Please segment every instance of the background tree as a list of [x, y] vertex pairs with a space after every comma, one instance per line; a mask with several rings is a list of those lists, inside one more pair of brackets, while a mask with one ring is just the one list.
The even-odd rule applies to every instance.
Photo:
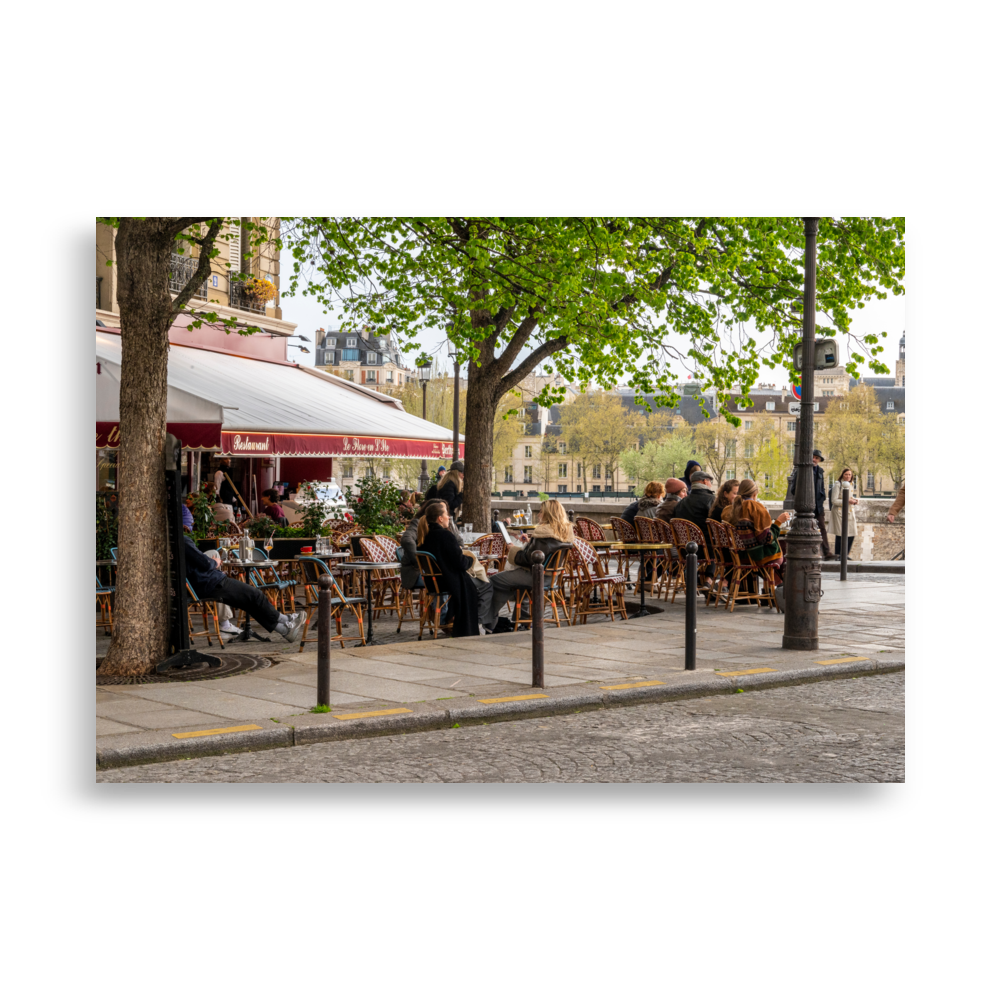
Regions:
[[[424, 330], [448, 330], [462, 361], [470, 363], [466, 432], [466, 505], [478, 530], [487, 529], [492, 468], [492, 421], [499, 399], [539, 365], [558, 370], [568, 382], [591, 383], [610, 390], [623, 372], [640, 393], [655, 393], [658, 405], [677, 405], [675, 363], [688, 359], [705, 381], [722, 388], [755, 384], [761, 366], [785, 364], [799, 335], [800, 319], [794, 308], [801, 294], [804, 238], [801, 218], [495, 218], [477, 217], [412, 218], [349, 217], [290, 220], [287, 235], [294, 262], [289, 291], [302, 287], [328, 307], [340, 306], [350, 323], [397, 331], [404, 343]], [[850, 333], [848, 311], [873, 296], [902, 293], [905, 254], [903, 219], [820, 219], [818, 239], [818, 336]], [[879, 360], [878, 335], [852, 339], [869, 356], [874, 371], [889, 372]], [[537, 397], [541, 406], [562, 400], [565, 391], [548, 387]], [[864, 355], [856, 350], [846, 360], [853, 375]], [[692, 347], [677, 347], [670, 334], [686, 334]]]
[[886, 429], [886, 418], [882, 415], [875, 390], [869, 385], [860, 383], [840, 399], [828, 406], [822, 422], [817, 428], [817, 442], [837, 474], [842, 468], [849, 467], [855, 472], [858, 494], [863, 495], [867, 482], [868, 473], [877, 471], [882, 461], [883, 434]]
[[879, 465], [892, 478], [896, 491], [902, 486], [905, 476], [905, 424], [893, 417], [887, 415], [883, 417], [884, 425], [882, 436], [882, 442], [879, 449]]
[[771, 444], [777, 441], [773, 422], [769, 419], [761, 417], [744, 418], [741, 424], [741, 431], [737, 447], [738, 469], [742, 467], [747, 477], [757, 482], [759, 486], [763, 487], [762, 477], [766, 470], [765, 464], [773, 465], [777, 461]]
[[664, 481], [669, 478], [679, 478], [693, 453], [692, 434], [689, 430], [680, 430], [661, 439], [647, 442], [641, 449], [630, 449], [620, 454], [620, 465], [640, 493], [648, 481]]
[[624, 406], [620, 397], [604, 392], [583, 394], [570, 406], [560, 411], [564, 438], [567, 442], [567, 448], [585, 461], [602, 467], [602, 478], [605, 483], [609, 477], [613, 481], [618, 468], [621, 453], [634, 445], [637, 435], [637, 416]]

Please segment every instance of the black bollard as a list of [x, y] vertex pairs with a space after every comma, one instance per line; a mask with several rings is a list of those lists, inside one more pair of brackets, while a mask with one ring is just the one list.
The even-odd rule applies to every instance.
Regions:
[[317, 705], [329, 706], [330, 698], [330, 634], [331, 612], [331, 595], [332, 577], [323, 573], [319, 578], [320, 587], [318, 597], [318, 646], [317, 669]]
[[850, 488], [846, 484], [842, 484], [842, 509], [841, 542], [841, 570], [840, 577], [841, 581], [847, 581], [848, 543], [848, 521], [850, 494]]
[[543, 645], [544, 591], [544, 572], [543, 567], [545, 556], [541, 551], [534, 551], [531, 556], [532, 568], [532, 687], [544, 688], [544, 649]]
[[698, 564], [697, 552], [698, 544], [690, 540], [686, 546], [685, 584], [686, 588], [685, 641], [685, 670], [694, 670], [696, 666], [696, 619]]

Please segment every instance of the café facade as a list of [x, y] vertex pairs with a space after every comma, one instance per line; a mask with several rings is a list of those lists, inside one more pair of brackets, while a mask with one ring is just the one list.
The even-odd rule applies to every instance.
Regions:
[[[178, 438], [183, 449], [187, 484], [198, 484], [211, 478], [219, 456], [231, 457], [230, 477], [248, 504], [259, 503], [261, 491], [285, 482], [293, 492], [301, 481], [331, 479], [334, 459], [352, 459], [362, 466], [378, 468], [391, 459], [427, 459], [429, 463], [449, 463], [454, 457], [451, 430], [407, 413], [399, 400], [320, 370], [286, 361], [286, 338], [266, 334], [250, 337], [228, 334], [207, 324], [200, 330], [188, 331], [181, 321], [171, 329], [167, 381], [167, 430]], [[117, 490], [118, 404], [122, 357], [120, 330], [100, 325], [96, 329], [97, 394], [97, 491]], [[460, 439], [459, 458], [465, 451]]]

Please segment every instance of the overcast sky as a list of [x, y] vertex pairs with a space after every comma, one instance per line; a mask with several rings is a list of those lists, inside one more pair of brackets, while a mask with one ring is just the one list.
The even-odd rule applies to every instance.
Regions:
[[[893, 371], [898, 352], [898, 341], [905, 328], [905, 296], [890, 296], [884, 300], [873, 299], [862, 309], [852, 311], [852, 332], [855, 336], [886, 331], [889, 337], [881, 342], [886, 348], [880, 359]], [[281, 294], [282, 319], [298, 324], [297, 333], [309, 338], [310, 348], [308, 355], [290, 345], [287, 358], [302, 365], [313, 365], [315, 357], [313, 350], [316, 329], [331, 326], [340, 327], [336, 313], [324, 314], [323, 309], [314, 299], [300, 295], [291, 298]], [[446, 355], [446, 334], [442, 331], [431, 333], [425, 331], [418, 340], [420, 348], [436, 355], [440, 366], [450, 369], [450, 362]], [[783, 371], [763, 369], [760, 376], [761, 381], [788, 384]], [[285, 285], [292, 269], [290, 253], [284, 251], [281, 260], [282, 284]], [[413, 361], [420, 351], [404, 354], [406, 366], [415, 368]], [[841, 364], [846, 358], [845, 344], [846, 338], [840, 337], [839, 341]], [[868, 366], [862, 366], [862, 375], [873, 375]], [[679, 365], [673, 364], [671, 369], [679, 375]]]

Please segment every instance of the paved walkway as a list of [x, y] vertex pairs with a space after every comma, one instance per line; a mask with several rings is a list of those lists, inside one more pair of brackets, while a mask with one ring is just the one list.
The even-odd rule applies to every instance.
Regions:
[[[411, 730], [444, 728], [464, 719], [490, 719], [579, 711], [633, 702], [697, 696], [745, 688], [900, 668], [904, 658], [904, 575], [855, 576], [843, 583], [834, 574], [823, 574], [819, 651], [804, 653], [781, 649], [783, 616], [753, 608], [729, 612], [699, 606], [698, 670], [684, 672], [684, 605], [649, 601], [661, 612], [625, 621], [545, 630], [545, 691], [531, 689], [531, 633], [388, 644], [331, 651], [331, 713], [309, 713], [316, 699], [316, 652], [285, 653], [283, 644], [253, 645], [249, 651], [273, 658], [273, 666], [245, 675], [214, 681], [97, 687], [97, 746], [99, 767]], [[382, 634], [395, 632], [386, 621]]]

